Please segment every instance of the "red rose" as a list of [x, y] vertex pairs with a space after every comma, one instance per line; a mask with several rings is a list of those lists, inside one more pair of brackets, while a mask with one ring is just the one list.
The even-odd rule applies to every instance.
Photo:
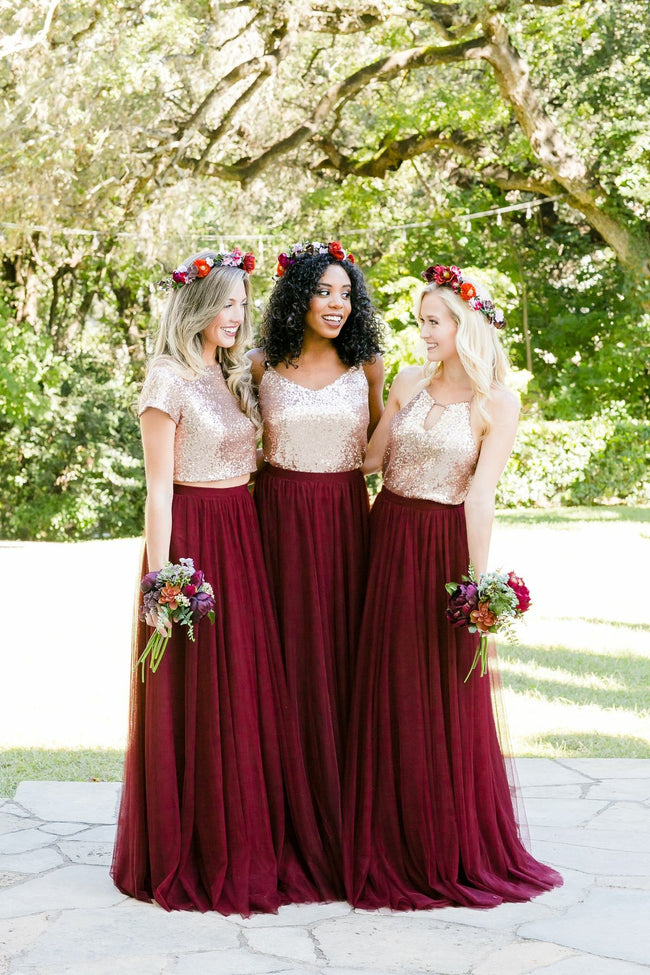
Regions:
[[198, 259], [193, 263], [197, 270], [197, 277], [202, 278], [206, 276], [210, 273], [211, 268], [209, 264], [203, 259]]
[[458, 287], [459, 283], [457, 269], [454, 265], [451, 267], [438, 265], [433, 267], [433, 279], [438, 286], [449, 286], [453, 288]]
[[349, 261], [352, 265], [353, 264], [355, 263], [355, 259], [353, 255], [352, 254], [348, 254], [347, 257], [348, 263]]
[[186, 283], [186, 273], [184, 270], [180, 271], [181, 270], [175, 270], [172, 274], [172, 278], [173, 282], [182, 285]]
[[517, 576], [514, 572], [510, 572], [508, 579], [508, 585], [516, 594], [518, 602], [518, 608], [521, 613], [527, 612], [531, 604], [531, 600], [529, 590], [521, 578]]
[[255, 257], [252, 252], [247, 252], [243, 257], [242, 262], [242, 266], [245, 271], [250, 274], [254, 270], [255, 266]]
[[336, 241], [328, 243], [328, 250], [329, 254], [339, 261], [343, 261], [345, 258], [345, 253], [342, 248], [340, 242]]

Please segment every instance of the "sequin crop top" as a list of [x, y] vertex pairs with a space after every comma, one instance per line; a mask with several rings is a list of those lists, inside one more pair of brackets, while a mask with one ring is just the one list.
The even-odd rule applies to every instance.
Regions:
[[265, 460], [274, 466], [291, 470], [316, 473], [331, 473], [348, 471], [361, 466], [367, 445], [367, 430], [369, 422], [368, 384], [363, 367], [351, 368], [333, 382], [318, 390], [309, 389], [283, 377], [273, 367], [268, 367], [263, 374], [259, 389], [260, 407], [264, 425], [263, 450]]
[[152, 367], [143, 385], [138, 410], [139, 416], [148, 408], [156, 408], [168, 414], [177, 425], [174, 443], [174, 481], [189, 482], [225, 480], [245, 475], [256, 469], [256, 433], [253, 423], [241, 410], [237, 399], [228, 388], [220, 366], [216, 364], [207, 368], [203, 375], [194, 380], [184, 379], [171, 364], [160, 362]]
[[424, 389], [393, 417], [384, 464], [384, 484], [391, 492], [407, 497], [430, 500], [445, 504], [461, 504], [469, 490], [480, 450], [473, 438], [470, 420], [470, 402], [461, 402], [444, 406], [442, 414], [430, 429], [425, 429], [424, 424], [435, 402], [428, 390]]

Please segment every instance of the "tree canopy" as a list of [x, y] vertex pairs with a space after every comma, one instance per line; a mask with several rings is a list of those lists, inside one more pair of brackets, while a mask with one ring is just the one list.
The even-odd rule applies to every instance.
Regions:
[[509, 314], [509, 356], [522, 373], [526, 411], [553, 420], [607, 413], [645, 419], [650, 399], [650, 40], [641, 28], [647, 11], [643, 0], [614, 5], [602, 0], [418, 0], [342, 3], [331, 0], [156, 0], [94, 0], [6, 0], [0, 12], [0, 83], [3, 107], [0, 156], [4, 205], [0, 222], [0, 402], [5, 492], [0, 511], [24, 532], [33, 527], [38, 498], [49, 491], [42, 531], [73, 516], [100, 532], [96, 514], [82, 514], [83, 496], [121, 511], [124, 519], [141, 491], [137, 428], [128, 404], [133, 403], [159, 307], [148, 286], [200, 245], [241, 243], [258, 251], [257, 302], [263, 302], [278, 251], [299, 238], [341, 238], [365, 270], [388, 326], [386, 345], [390, 373], [415, 353], [410, 300], [422, 269], [434, 260], [479, 270]]

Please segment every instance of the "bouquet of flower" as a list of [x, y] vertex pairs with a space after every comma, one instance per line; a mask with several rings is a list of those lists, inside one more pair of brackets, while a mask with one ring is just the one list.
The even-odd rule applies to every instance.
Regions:
[[156, 672], [171, 634], [171, 625], [175, 622], [188, 627], [188, 638], [194, 642], [194, 624], [206, 617], [213, 623], [215, 618], [213, 590], [201, 570], [195, 570], [192, 558], [181, 558], [179, 564], [166, 563], [159, 572], [150, 572], [141, 580], [142, 603], [139, 613], [140, 619], [155, 627], [154, 631], [136, 664], [142, 666], [142, 681], [145, 677], [145, 665], [148, 657], [151, 671]]
[[513, 572], [507, 574], [500, 571], [482, 574], [477, 583], [470, 564], [469, 573], [460, 584], [452, 582], [446, 584], [446, 589], [450, 596], [446, 613], [448, 621], [455, 627], [467, 626], [470, 632], [479, 632], [481, 636], [473, 662], [465, 679], [465, 683], [480, 661], [482, 677], [487, 671], [487, 634], [502, 633], [510, 642], [514, 642], [514, 622], [528, 610], [531, 604], [530, 593], [523, 580]]

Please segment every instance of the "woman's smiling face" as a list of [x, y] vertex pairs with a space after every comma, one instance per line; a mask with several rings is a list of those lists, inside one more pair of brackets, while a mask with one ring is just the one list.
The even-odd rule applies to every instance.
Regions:
[[351, 312], [351, 284], [349, 276], [339, 264], [329, 264], [321, 276], [305, 317], [305, 328], [325, 338], [332, 339], [337, 337]]

